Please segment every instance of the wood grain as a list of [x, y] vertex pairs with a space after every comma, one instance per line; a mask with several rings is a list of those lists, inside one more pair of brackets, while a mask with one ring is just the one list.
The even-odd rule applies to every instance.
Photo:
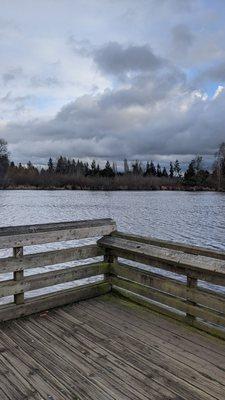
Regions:
[[34, 245], [46, 243], [79, 239], [89, 237], [95, 237], [109, 234], [116, 229], [115, 222], [111, 219], [97, 219], [95, 220], [87, 220], [71, 222], [65, 222], [45, 224], [40, 224], [11, 227], [6, 227], [0, 228], [0, 249], [5, 248], [24, 246]]

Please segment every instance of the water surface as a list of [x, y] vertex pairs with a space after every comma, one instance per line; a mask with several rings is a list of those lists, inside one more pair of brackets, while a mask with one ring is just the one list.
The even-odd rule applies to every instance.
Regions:
[[210, 247], [225, 250], [225, 193], [203, 192], [152, 191], [143, 191], [139, 192], [125, 191], [110, 192], [80, 191], [27, 191], [17, 190], [13, 191], [3, 190], [0, 194], [0, 226], [42, 223], [57, 221], [66, 221], [84, 219], [112, 217], [116, 222], [119, 230], [171, 240]]

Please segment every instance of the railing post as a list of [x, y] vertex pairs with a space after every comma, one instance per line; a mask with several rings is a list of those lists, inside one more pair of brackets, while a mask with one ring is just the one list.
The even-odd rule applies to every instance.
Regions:
[[108, 272], [105, 277], [108, 282], [111, 283], [111, 279], [114, 275], [112, 271], [112, 264], [116, 262], [117, 262], [118, 257], [111, 254], [110, 250], [106, 249], [105, 248], [104, 261], [104, 262], [108, 264]]
[[[16, 305], [23, 304], [24, 302], [24, 292], [13, 295], [15, 296], [14, 297], [14, 302]], [[23, 247], [21, 246], [19, 247], [13, 247], [13, 257], [18, 258], [22, 257], [23, 255]], [[20, 271], [16, 271], [12, 274], [14, 274], [14, 279], [15, 281], [19, 281], [23, 280], [24, 276], [24, 271], [22, 270]]]
[[[187, 297], [186, 299], [188, 304], [195, 305], [197, 304], [195, 303], [197, 302], [193, 301], [192, 289], [195, 289], [197, 286], [197, 278], [193, 277], [188, 274], [187, 275]], [[186, 314], [186, 319], [189, 324], [193, 323], [196, 318], [194, 315], [187, 313]]]

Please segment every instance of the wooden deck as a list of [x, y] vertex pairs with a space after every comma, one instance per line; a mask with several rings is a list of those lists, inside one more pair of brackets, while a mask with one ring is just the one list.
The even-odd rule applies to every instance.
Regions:
[[199, 330], [147, 309], [124, 298], [111, 294], [99, 297], [0, 324], [0, 400], [76, 400], [81, 399], [92, 400], [121, 400], [178, 399], [194, 400], [225, 399], [225, 342]]

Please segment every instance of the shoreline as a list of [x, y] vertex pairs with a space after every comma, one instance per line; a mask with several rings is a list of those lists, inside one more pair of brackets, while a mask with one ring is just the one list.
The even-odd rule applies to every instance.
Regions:
[[83, 187], [78, 187], [80, 186], [74, 187], [67, 186], [61, 187], [47, 187], [25, 186], [16, 186], [12, 187], [0, 187], [0, 191], [7, 190], [11, 191], [16, 190], [31, 190], [44, 191], [42, 190], [51, 191], [63, 191], [61, 190], [68, 191], [94, 191], [92, 192], [101, 191], [128, 191], [126, 192], [133, 191], [162, 191], [195, 192], [212, 192], [225, 193], [225, 190], [221, 190], [219, 191], [214, 188], [194, 186], [195, 187], [168, 187], [162, 186], [164, 187], [144, 188], [135, 188], [119, 187], [115, 188], [103, 187], [99, 188]]

